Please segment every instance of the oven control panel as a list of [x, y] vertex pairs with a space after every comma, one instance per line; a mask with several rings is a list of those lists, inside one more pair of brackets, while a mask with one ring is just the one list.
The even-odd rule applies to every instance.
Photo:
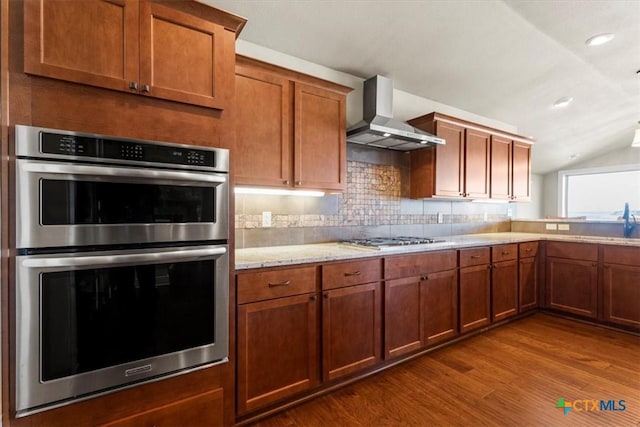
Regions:
[[122, 160], [137, 162], [148, 162], [178, 165], [216, 167], [215, 151], [194, 148], [164, 143], [159, 144], [79, 135], [41, 132], [41, 149], [42, 153], [79, 157]]

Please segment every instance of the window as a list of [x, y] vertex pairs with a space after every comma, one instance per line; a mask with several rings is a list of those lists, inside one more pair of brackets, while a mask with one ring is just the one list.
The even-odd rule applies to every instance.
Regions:
[[607, 167], [559, 171], [559, 202], [560, 215], [566, 217], [584, 217], [589, 220], [617, 220], [622, 216], [625, 202], [629, 203], [631, 213], [640, 219], [640, 165], [630, 165], [618, 167]]

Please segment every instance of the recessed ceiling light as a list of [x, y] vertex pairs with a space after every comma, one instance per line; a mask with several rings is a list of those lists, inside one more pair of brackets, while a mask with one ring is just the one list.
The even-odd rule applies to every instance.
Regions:
[[562, 108], [566, 107], [572, 102], [573, 98], [574, 97], [562, 97], [554, 102], [553, 107], [556, 108]]
[[389, 133], [383, 133], [383, 137], [388, 137], [392, 135]]
[[574, 154], [573, 154], [569, 156], [569, 160], [575, 160], [580, 157], [580, 154], [576, 154], [578, 153]]
[[585, 43], [588, 46], [598, 46], [606, 43], [614, 39], [615, 35], [612, 33], [605, 33], [601, 34], [595, 35], [586, 40]]

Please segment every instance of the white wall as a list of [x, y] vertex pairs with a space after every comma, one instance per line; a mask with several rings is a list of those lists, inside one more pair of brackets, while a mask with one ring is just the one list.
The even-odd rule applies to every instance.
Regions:
[[[577, 163], [569, 167], [562, 169], [565, 170], [582, 169], [587, 168], [613, 166], [630, 165], [640, 165], [640, 148], [633, 148], [629, 146], [609, 152], [600, 156]], [[558, 206], [558, 170], [557, 171], [544, 175], [542, 206], [542, 217], [549, 215], [559, 215]]]
[[[353, 125], [362, 120], [362, 84], [364, 79], [270, 49], [239, 39], [236, 43], [236, 52], [242, 55], [280, 66], [347, 86], [354, 89], [347, 97], [347, 127]], [[515, 126], [485, 117], [425, 98], [420, 97], [398, 90], [394, 90], [394, 119], [403, 121], [435, 111], [512, 133], [518, 133]]]
[[512, 204], [512, 217], [515, 219], [538, 219], [543, 218], [542, 213], [543, 186], [544, 176], [537, 174], [531, 174], [531, 202], [523, 203], [516, 203]]

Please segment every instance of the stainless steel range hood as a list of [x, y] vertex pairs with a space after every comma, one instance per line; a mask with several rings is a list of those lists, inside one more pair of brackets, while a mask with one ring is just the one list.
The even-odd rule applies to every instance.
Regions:
[[361, 144], [402, 151], [408, 151], [423, 148], [430, 145], [439, 144], [445, 144], [445, 140], [418, 129], [406, 123], [393, 120], [393, 83], [391, 79], [377, 75], [366, 80], [363, 89], [363, 120], [347, 130], [347, 142]]

